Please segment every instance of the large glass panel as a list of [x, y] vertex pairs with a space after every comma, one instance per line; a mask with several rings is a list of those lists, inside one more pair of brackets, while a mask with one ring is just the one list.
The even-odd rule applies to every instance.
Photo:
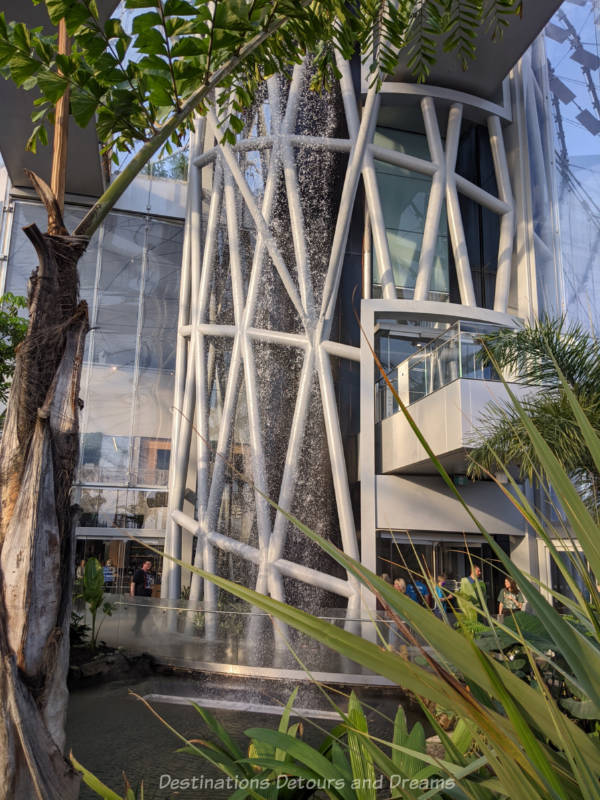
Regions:
[[171, 413], [177, 331], [179, 281], [182, 246], [183, 226], [164, 222], [155, 222], [148, 228], [144, 282], [141, 310], [142, 317], [138, 369], [133, 405], [133, 436], [131, 482], [143, 485], [167, 485], [170, 454]]
[[140, 363], [142, 367], [173, 370], [175, 365], [175, 352], [180, 272], [183, 234], [183, 225], [163, 222], [154, 222], [148, 229], [143, 299]]
[[[412, 296], [417, 274], [431, 184], [429, 177], [377, 160], [375, 166], [395, 284], [404, 296]], [[431, 161], [425, 135], [385, 128], [378, 128], [374, 137], [374, 145]], [[443, 299], [447, 299], [449, 288], [449, 271], [447, 226], [445, 210], [443, 210], [440, 224], [430, 291], [442, 293]], [[374, 257], [374, 267], [375, 283], [380, 282], [378, 266]]]
[[7, 272], [5, 291], [21, 296], [27, 296], [27, 283], [31, 274], [37, 265], [36, 255], [31, 243], [21, 228], [36, 223], [42, 232], [47, 226], [47, 215], [43, 207], [39, 204], [23, 202], [16, 202], [12, 230], [12, 234], [8, 262], [10, 266]]
[[84, 487], [76, 492], [75, 499], [80, 507], [79, 527], [88, 528], [112, 528], [122, 530], [134, 529], [163, 530], [166, 524], [167, 504], [168, 497], [166, 491], [146, 491], [128, 488]]
[[[459, 321], [450, 326], [439, 336], [423, 347], [420, 342], [415, 345], [418, 349], [389, 371], [388, 376], [404, 403], [413, 403], [453, 382], [461, 378], [480, 380], [500, 380], [492, 366], [483, 363], [481, 336], [497, 330], [497, 326], [483, 323]], [[386, 418], [398, 410], [392, 394], [382, 376], [377, 382], [376, 388], [377, 394], [376, 404], [378, 420]], [[378, 348], [384, 357], [389, 353], [388, 332], [381, 330], [378, 334]], [[411, 342], [405, 342], [406, 350], [410, 352]]]
[[97, 287], [97, 301], [89, 369], [86, 380], [87, 391], [83, 425], [84, 437], [81, 460], [80, 480], [115, 484], [149, 486], [167, 486], [170, 457], [171, 412], [178, 309], [178, 299], [183, 225], [114, 213], [105, 223]]
[[105, 223], [102, 247], [102, 257], [98, 288], [96, 317], [94, 321], [95, 337], [92, 360], [97, 363], [109, 364], [133, 367], [136, 343], [143, 248], [147, 223], [141, 218], [119, 214], [109, 215]]
[[[567, 313], [570, 319], [598, 330], [600, 287], [598, 264], [598, 252], [600, 245], [600, 140], [600, 14], [597, 0], [580, 0], [562, 4], [545, 31], [545, 45], [533, 50], [532, 61], [535, 77], [545, 91], [548, 82], [551, 97], [538, 112], [539, 121], [532, 115], [530, 135], [532, 142], [532, 192], [535, 232], [546, 246], [551, 248], [556, 226], [560, 230], [559, 252], [548, 259], [542, 246], [536, 250], [537, 290], [541, 309], [552, 315]], [[557, 215], [552, 217], [545, 170], [555, 170]], [[549, 115], [554, 136], [549, 148], [543, 134]]]
[[[498, 256], [500, 222], [499, 216], [459, 192], [459, 200], [477, 306], [493, 309]], [[487, 128], [480, 126], [474, 126], [463, 132], [459, 145], [456, 172], [494, 196], [498, 196], [498, 190]]]

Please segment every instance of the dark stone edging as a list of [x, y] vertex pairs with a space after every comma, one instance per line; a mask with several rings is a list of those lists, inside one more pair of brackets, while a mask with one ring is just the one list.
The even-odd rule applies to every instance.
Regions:
[[82, 663], [70, 664], [68, 678], [68, 687], [70, 691], [98, 686], [105, 683], [127, 679], [148, 677], [156, 672], [156, 663], [153, 657], [147, 653], [135, 653], [120, 649], [118, 650], [104, 650], [86, 660], [76, 659]]

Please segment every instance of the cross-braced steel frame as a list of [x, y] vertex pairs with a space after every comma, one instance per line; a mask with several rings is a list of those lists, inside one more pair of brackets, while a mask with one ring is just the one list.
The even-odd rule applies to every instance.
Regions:
[[[414, 297], [415, 301], [428, 300], [444, 200], [462, 304], [474, 307], [476, 302], [458, 196], [460, 192], [500, 216], [500, 236], [494, 310], [506, 312], [510, 282], [514, 224], [514, 207], [500, 121], [493, 113], [487, 120], [499, 196], [493, 195], [455, 173], [463, 110], [461, 103], [450, 104], [445, 146], [440, 132], [435, 99], [424, 95], [420, 102], [431, 161], [373, 145], [381, 97], [372, 87], [367, 93], [362, 110], [357, 103], [348, 63], [340, 61], [340, 85], [349, 138], [297, 135], [295, 124], [305, 80], [305, 64], [295, 67], [284, 110], [279, 114], [281, 83], [276, 77], [268, 81], [271, 134], [244, 139], [232, 146], [219, 140], [217, 117], [211, 111], [206, 121], [214, 145], [201, 152], [203, 136], [197, 136], [190, 169], [187, 223], [182, 272], [169, 503], [170, 515], [164, 550], [179, 559], [182, 549], [182, 529], [198, 538], [195, 563], [210, 572], [215, 570], [215, 549], [236, 554], [257, 567], [256, 590], [285, 601], [284, 576], [330, 591], [347, 600], [349, 617], [359, 613], [360, 593], [352, 575], [344, 579], [283, 558], [288, 521], [282, 510], [291, 510], [311, 393], [316, 381], [320, 394], [343, 550], [350, 556], [360, 559], [337, 408], [331, 356], [360, 362], [360, 350], [331, 339], [332, 324], [355, 197], [362, 175], [368, 217], [384, 298], [397, 297], [374, 163], [377, 159], [432, 178]], [[261, 438], [261, 409], [258, 404], [255, 347], [264, 342], [297, 350], [303, 358], [290, 433], [274, 522], [266, 498], [265, 442]], [[298, 148], [314, 148], [349, 154], [324, 285], [318, 297], [312, 282], [295, 155]], [[244, 383], [258, 536], [256, 547], [216, 531], [226, 480], [228, 448], [231, 440], [240, 384]], [[268, 256], [302, 324], [301, 333], [255, 326], [261, 274]], [[216, 449], [211, 471], [209, 445], [209, 336], [229, 339], [231, 351], [222, 402]], [[234, 324], [217, 324], [209, 320], [210, 297], [219, 227], [226, 218]], [[271, 229], [278, 183], [283, 175], [289, 212], [294, 264], [287, 263]], [[261, 206], [238, 161], [241, 152], [270, 150]], [[246, 289], [242, 273], [240, 227], [249, 214], [255, 231], [254, 250]], [[192, 576], [190, 603], [203, 599], [205, 609], [216, 609], [216, 586]], [[170, 600], [180, 599], [181, 569], [165, 559], [163, 585]], [[187, 475], [196, 475], [196, 515], [183, 512]], [[202, 214], [202, 169], [212, 167], [208, 213]], [[195, 438], [196, 463], [189, 468]]]

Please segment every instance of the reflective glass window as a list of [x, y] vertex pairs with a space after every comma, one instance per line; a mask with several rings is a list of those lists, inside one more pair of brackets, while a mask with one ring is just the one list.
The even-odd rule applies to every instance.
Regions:
[[[415, 285], [421, 250], [431, 183], [431, 177], [377, 160], [375, 166], [395, 284], [400, 291], [400, 296], [411, 297]], [[426, 137], [420, 134], [380, 127], [375, 131], [374, 145], [431, 161]], [[442, 293], [447, 298], [449, 287], [449, 269], [447, 223], [444, 206], [440, 222], [430, 291]], [[374, 255], [374, 281], [380, 283], [379, 269]]]

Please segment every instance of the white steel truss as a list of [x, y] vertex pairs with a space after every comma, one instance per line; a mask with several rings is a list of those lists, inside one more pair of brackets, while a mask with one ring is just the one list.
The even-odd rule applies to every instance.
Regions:
[[[206, 122], [215, 145], [200, 153], [204, 130], [198, 133], [190, 167], [187, 222], [182, 273], [169, 503], [170, 511], [165, 550], [179, 559], [181, 555], [182, 529], [198, 537], [195, 564], [214, 572], [216, 549], [235, 554], [257, 567], [256, 590], [285, 601], [284, 575], [347, 598], [349, 616], [358, 614], [361, 598], [354, 578], [343, 579], [283, 558], [288, 521], [280, 509], [272, 520], [266, 497], [267, 483], [254, 349], [261, 343], [277, 344], [301, 354], [302, 365], [284, 466], [277, 503], [284, 511], [292, 509], [311, 393], [317, 384], [321, 399], [343, 551], [360, 559], [335, 395], [331, 356], [360, 362], [360, 349], [332, 340], [331, 331], [352, 212], [361, 175], [364, 185], [368, 221], [382, 278], [383, 297], [390, 299], [397, 297], [374, 164], [374, 158], [431, 177], [432, 181], [414, 296], [417, 302], [428, 298], [443, 204], [445, 199], [462, 305], [475, 306], [476, 302], [458, 197], [460, 192], [500, 216], [500, 239], [494, 309], [506, 312], [513, 250], [514, 207], [499, 117], [489, 116], [488, 127], [499, 194], [498, 198], [455, 173], [463, 109], [460, 103], [450, 105], [445, 147], [441, 136], [434, 99], [424, 95], [421, 106], [431, 161], [375, 146], [372, 142], [381, 99], [374, 89], [368, 91], [362, 110], [357, 105], [348, 63], [339, 61], [341, 90], [349, 138], [341, 139], [296, 134], [296, 120], [305, 78], [305, 64], [295, 67], [284, 112], [280, 115], [280, 79], [269, 79], [270, 134], [241, 140], [234, 147], [220, 141], [217, 120], [211, 111]], [[298, 147], [349, 153], [324, 285], [317, 297], [312, 281], [295, 156]], [[245, 394], [258, 537], [256, 546], [219, 533], [217, 527], [226, 482], [228, 449], [232, 434], [240, 388]], [[300, 331], [274, 330], [256, 325], [256, 309], [261, 300], [261, 277], [266, 256], [270, 260], [301, 323]], [[226, 220], [234, 324], [216, 324], [210, 316], [211, 288], [220, 225]], [[231, 348], [228, 369], [221, 382], [221, 409], [215, 455], [211, 472], [209, 445], [210, 392], [214, 375], [213, 337], [229, 340]], [[293, 244], [293, 264], [287, 263], [272, 228], [277, 186], [283, 178]], [[270, 152], [261, 203], [240, 166], [240, 154], [252, 151]], [[249, 217], [254, 231], [254, 249], [246, 287], [242, 273], [240, 232]], [[203, 598], [205, 609], [216, 609], [216, 588], [192, 576], [190, 604]], [[180, 568], [164, 560], [163, 591], [173, 601], [180, 597]], [[183, 512], [186, 481], [192, 473], [196, 479], [196, 516]], [[208, 214], [202, 214], [202, 170], [212, 168]], [[189, 464], [195, 438], [196, 464]]]

